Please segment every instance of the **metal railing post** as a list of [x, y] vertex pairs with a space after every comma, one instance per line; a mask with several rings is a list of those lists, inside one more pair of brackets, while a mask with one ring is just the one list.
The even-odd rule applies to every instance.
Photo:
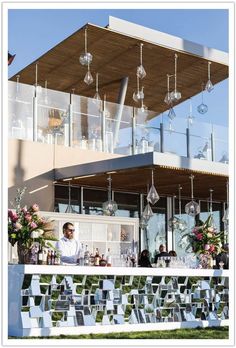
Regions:
[[73, 109], [72, 100], [72, 96], [70, 93], [70, 97], [69, 112], [69, 119], [68, 136], [68, 146], [71, 147], [72, 147], [73, 141]]
[[33, 98], [33, 141], [36, 142], [37, 142], [38, 134], [37, 128], [38, 124], [38, 116], [37, 101], [36, 86], [35, 88], [35, 96]]
[[163, 123], [160, 123], [160, 152], [162, 152], [163, 154], [164, 150], [164, 127]]
[[105, 100], [104, 98], [102, 111], [101, 124], [101, 129], [102, 145], [102, 151], [105, 152], [106, 150], [106, 138], [105, 134], [106, 130], [106, 125], [105, 108]]
[[215, 143], [214, 138], [214, 134], [212, 131], [210, 139], [211, 141], [211, 159], [214, 163], [215, 157]]
[[136, 119], [134, 111], [134, 107], [133, 109], [133, 113], [132, 124], [132, 155], [136, 154]]
[[187, 154], [187, 158], [190, 158], [190, 132], [189, 128], [186, 128], [186, 146]]

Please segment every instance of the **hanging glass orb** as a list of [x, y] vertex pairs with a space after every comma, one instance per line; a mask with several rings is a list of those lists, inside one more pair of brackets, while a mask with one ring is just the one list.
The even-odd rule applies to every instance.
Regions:
[[178, 230], [181, 232], [185, 231], [187, 228], [187, 224], [185, 220], [181, 219], [179, 219], [178, 224]]
[[142, 216], [140, 220], [140, 221], [139, 225], [141, 229], [143, 229], [147, 228], [148, 224], [148, 221]]
[[102, 206], [103, 215], [110, 216], [116, 215], [115, 214], [116, 210], [117, 212], [118, 207], [116, 202], [111, 200], [107, 200], [109, 201], [104, 202]]
[[172, 102], [176, 102], [180, 100], [181, 98], [182, 97], [180, 92], [176, 91], [172, 91], [170, 94], [170, 98]]
[[153, 206], [160, 198], [158, 194], [154, 185], [152, 185], [148, 193], [147, 197], [147, 201], [151, 203]]
[[171, 217], [168, 221], [168, 226], [172, 229], [177, 229], [178, 227], [179, 222], [179, 218], [175, 216]]
[[170, 92], [167, 92], [165, 96], [164, 101], [167, 105], [171, 104], [172, 101], [170, 96]]
[[93, 78], [91, 72], [88, 70], [85, 76], [84, 81], [87, 85], [91, 85], [89, 84], [93, 83]]
[[208, 80], [206, 84], [205, 89], [206, 91], [211, 92], [214, 88], [213, 84], [212, 84], [211, 80]]
[[80, 56], [79, 60], [80, 60], [81, 65], [86, 65], [86, 66], [90, 64], [91, 64], [93, 57], [91, 53], [87, 52], [86, 53], [82, 53]]
[[201, 114], [205, 114], [208, 110], [208, 106], [206, 104], [202, 103], [199, 105], [198, 104], [197, 111]]
[[154, 215], [152, 210], [150, 204], [148, 203], [145, 208], [143, 212], [142, 217], [147, 220], [149, 220], [151, 216], [152, 217]]
[[227, 208], [224, 213], [222, 220], [222, 222], [225, 222], [223, 223], [228, 224], [229, 218], [229, 208]]
[[144, 65], [139, 65], [137, 68], [137, 73], [136, 73], [139, 78], [141, 79], [145, 78], [146, 74], [146, 72], [143, 66]]
[[191, 201], [185, 205], [185, 210], [186, 214], [188, 214], [190, 216], [194, 217], [200, 213], [200, 207], [198, 203], [192, 200], [193, 201]]

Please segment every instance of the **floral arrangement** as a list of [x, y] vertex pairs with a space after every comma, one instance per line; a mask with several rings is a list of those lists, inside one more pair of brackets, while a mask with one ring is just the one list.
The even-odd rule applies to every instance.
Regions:
[[211, 213], [205, 222], [201, 221], [199, 226], [195, 226], [191, 232], [190, 234], [186, 234], [182, 237], [184, 237], [188, 236], [189, 244], [187, 247], [188, 250], [191, 246], [193, 252], [199, 255], [200, 254], [212, 256], [217, 255], [221, 250], [222, 245], [221, 241], [221, 237], [223, 232], [217, 232], [217, 230], [213, 227], [212, 220], [212, 216]]
[[39, 211], [39, 207], [37, 204], [33, 204], [28, 210], [25, 205], [22, 209], [21, 204], [22, 198], [26, 190], [25, 186], [23, 189], [17, 189], [17, 194], [15, 200], [15, 204], [11, 203], [15, 210], [8, 209], [8, 239], [12, 246], [14, 246], [16, 242], [20, 242], [24, 246], [28, 248], [32, 246], [35, 241], [37, 241], [44, 246], [46, 240], [57, 240], [54, 235], [53, 230], [52, 221], [46, 220], [43, 216], [42, 218]]

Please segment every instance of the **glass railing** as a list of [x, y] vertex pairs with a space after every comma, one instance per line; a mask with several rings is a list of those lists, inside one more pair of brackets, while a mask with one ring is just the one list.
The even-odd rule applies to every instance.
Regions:
[[219, 162], [228, 163], [228, 128], [194, 121], [191, 125], [185, 118], [177, 117], [171, 121], [166, 117], [160, 116], [154, 111], [117, 104], [39, 87], [32, 86], [20, 83], [9, 81], [9, 138], [31, 140], [49, 144], [76, 147], [82, 149], [126, 155], [137, 154], [156, 151], [174, 154], [181, 156]]

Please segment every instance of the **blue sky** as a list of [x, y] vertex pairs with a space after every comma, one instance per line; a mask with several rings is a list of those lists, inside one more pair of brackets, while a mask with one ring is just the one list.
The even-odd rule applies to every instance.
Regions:
[[[228, 11], [219, 9], [200, 10], [196, 9], [154, 10], [133, 9], [101, 10], [82, 10], [78, 9], [72, 10], [59, 9], [49, 10], [28, 10], [18, 9], [16, 10], [9, 10], [8, 26], [9, 42], [9, 50], [12, 54], [16, 54], [16, 58], [9, 68], [9, 77], [13, 75], [36, 59], [51, 48], [88, 22], [101, 26], [106, 26], [110, 15], [164, 32], [217, 49], [228, 52]], [[197, 120], [203, 122], [213, 122], [220, 125], [227, 125], [228, 121], [228, 82], [224, 81], [215, 86], [214, 90], [209, 94], [205, 95], [205, 102], [210, 110], [203, 116], [196, 112], [196, 108], [201, 102], [200, 95], [193, 98], [193, 113]], [[183, 117], [188, 114], [189, 103], [183, 103], [182, 107], [178, 107], [178, 116]]]

